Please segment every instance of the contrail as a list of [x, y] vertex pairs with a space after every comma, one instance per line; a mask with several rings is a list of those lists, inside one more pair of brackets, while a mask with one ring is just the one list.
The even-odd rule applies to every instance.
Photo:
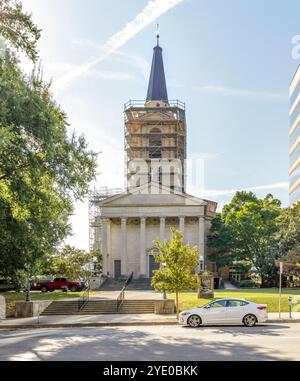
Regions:
[[103, 60], [125, 44], [128, 41], [163, 14], [183, 1], [184, 0], [150, 0], [141, 12], [120, 31], [109, 38], [104, 45], [105, 52], [102, 56], [98, 57], [83, 65], [78, 67], [59, 79], [53, 83], [53, 90], [57, 90], [63, 87], [68, 83], [88, 71], [94, 66]]

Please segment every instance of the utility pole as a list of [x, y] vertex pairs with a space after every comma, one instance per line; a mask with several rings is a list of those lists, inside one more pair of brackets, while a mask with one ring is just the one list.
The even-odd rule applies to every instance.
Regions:
[[279, 283], [279, 319], [281, 319], [281, 304], [282, 288], [282, 278], [283, 266], [283, 262], [279, 262], [279, 267], [280, 271], [279, 276], [280, 274]]

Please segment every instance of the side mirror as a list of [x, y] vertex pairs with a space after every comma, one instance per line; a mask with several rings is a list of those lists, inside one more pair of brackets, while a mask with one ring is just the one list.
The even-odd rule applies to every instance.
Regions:
[[209, 305], [204, 308], [206, 309], [210, 309], [212, 307]]

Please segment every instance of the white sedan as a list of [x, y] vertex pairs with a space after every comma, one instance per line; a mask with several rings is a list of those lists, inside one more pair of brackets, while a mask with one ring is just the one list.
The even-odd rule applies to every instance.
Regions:
[[183, 325], [188, 325], [194, 328], [201, 325], [214, 324], [243, 324], [248, 327], [252, 327], [257, 323], [264, 323], [267, 319], [267, 306], [263, 304], [257, 304], [244, 299], [228, 298], [219, 299], [209, 303], [201, 307], [195, 308], [181, 312], [179, 316], [179, 323]]

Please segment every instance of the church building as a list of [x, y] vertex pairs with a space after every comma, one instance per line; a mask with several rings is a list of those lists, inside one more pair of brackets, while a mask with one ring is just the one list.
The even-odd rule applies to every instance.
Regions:
[[144, 278], [149, 279], [158, 265], [151, 253], [154, 239], [169, 239], [171, 235], [169, 228], [173, 227], [183, 232], [185, 243], [189, 243], [191, 247], [197, 245], [199, 249], [199, 267], [194, 271], [200, 271], [206, 268], [215, 273], [215, 264], [208, 261], [206, 242], [212, 219], [215, 215], [217, 206], [215, 202], [195, 197], [186, 193], [186, 162], [187, 152], [186, 148], [187, 132], [185, 113], [185, 106], [184, 102], [169, 100], [163, 62], [162, 49], [159, 45], [159, 36], [157, 36], [157, 44], [154, 48], [152, 64], [146, 100], [140, 101], [130, 101], [124, 105], [125, 163], [126, 191], [110, 196], [94, 198], [93, 204], [97, 211], [93, 218], [92, 247], [101, 249], [103, 259], [103, 275], [118, 280], [123, 279], [133, 272], [134, 279]]

